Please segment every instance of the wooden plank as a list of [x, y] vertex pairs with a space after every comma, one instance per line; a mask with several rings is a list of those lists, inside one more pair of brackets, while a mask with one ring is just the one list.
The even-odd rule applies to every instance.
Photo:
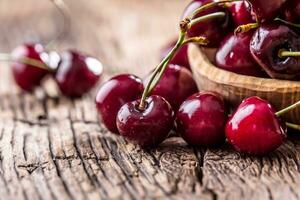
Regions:
[[[300, 194], [299, 157], [299, 138], [293, 137], [279, 150], [264, 158], [249, 157], [238, 154], [227, 146], [217, 150], [195, 149], [188, 147], [184, 141], [178, 137], [171, 137], [158, 148], [150, 151], [145, 151], [106, 131], [98, 120], [97, 113], [94, 107], [95, 90], [81, 99], [72, 101], [58, 95], [55, 84], [49, 79], [41, 91], [35, 94], [27, 94], [20, 91], [13, 83], [8, 64], [1, 63], [0, 96], [0, 199], [159, 199], [299, 199]], [[104, 80], [117, 73], [131, 72], [143, 77], [158, 63], [159, 50], [168, 40], [176, 35], [177, 23], [184, 6], [188, 1], [132, 0], [128, 1], [120, 0], [103, 0], [75, 1], [67, 0], [72, 11], [73, 25], [68, 36], [60, 44], [58, 49], [76, 48], [101, 58], [105, 68]], [[48, 42], [56, 33], [60, 24], [60, 16], [48, 1], [25, 0], [21, 2], [2, 0], [0, 4], [1, 29], [0, 34], [0, 50], [7, 52], [27, 39]], [[44, 91], [49, 95], [42, 95]]]

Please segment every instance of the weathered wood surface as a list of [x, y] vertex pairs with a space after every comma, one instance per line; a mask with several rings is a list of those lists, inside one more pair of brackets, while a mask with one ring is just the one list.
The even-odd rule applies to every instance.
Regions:
[[[180, 138], [174, 137], [170, 138], [157, 149], [147, 152], [109, 133], [99, 124], [93, 102], [95, 91], [81, 99], [72, 101], [58, 97], [55, 87], [50, 83], [45, 84], [44, 89], [48, 95], [46, 97], [39, 92], [34, 95], [25, 94], [19, 91], [12, 81], [8, 65], [1, 62], [0, 100], [0, 199], [155, 199], [267, 199], [300, 199], [300, 139], [294, 136], [277, 151], [267, 157], [259, 158], [240, 155], [227, 146], [217, 150], [195, 149], [188, 147]], [[169, 39], [176, 35], [176, 23], [183, 7], [188, 1], [134, 0], [69, 0], [67, 2], [72, 10], [74, 23], [70, 36], [61, 42], [60, 49], [73, 47], [97, 56], [103, 60], [106, 72], [104, 79], [119, 72], [132, 72], [142, 76], [156, 65], [160, 47]], [[0, 51], [8, 51], [25, 40], [32, 39], [47, 41], [54, 35], [59, 25], [59, 15], [48, 1], [24, 0], [20, 1], [0, 0]]]

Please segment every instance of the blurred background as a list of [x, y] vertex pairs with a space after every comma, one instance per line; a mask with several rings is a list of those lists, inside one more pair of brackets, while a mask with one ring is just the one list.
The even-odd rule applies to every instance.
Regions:
[[[166, 1], [158, 0], [90, 0], [86, 1], [82, 0], [65, 0], [65, 2], [71, 10], [72, 25], [68, 34], [64, 39], [59, 41], [58, 51], [60, 50], [72, 48], [99, 58], [105, 66], [105, 79], [109, 76], [122, 72], [129, 72], [143, 76], [158, 64], [160, 49], [177, 36], [178, 28], [177, 28], [181, 13], [188, 1], [168, 0]], [[45, 44], [54, 38], [62, 28], [63, 24], [63, 20], [62, 16], [50, 0], [24, 0], [20, 1], [0, 0], [0, 52], [9, 52], [18, 45], [27, 42], [38, 42]], [[1, 66], [0, 93], [4, 93], [11, 92], [11, 88], [6, 86], [12, 82], [8, 65], [1, 61]]]

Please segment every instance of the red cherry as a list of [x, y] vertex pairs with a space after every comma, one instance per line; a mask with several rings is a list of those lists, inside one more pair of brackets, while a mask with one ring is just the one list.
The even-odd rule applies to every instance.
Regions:
[[[49, 74], [49, 70], [38, 68], [38, 67], [27, 64], [25, 64], [21, 62], [13, 62], [12, 66], [12, 71], [14, 79], [18, 86], [22, 89], [26, 91], [32, 92], [37, 86], [39, 86], [43, 78], [48, 74]], [[40, 44], [25, 44], [20, 46], [19, 46], [12, 51], [12, 56], [14, 60], [21, 60], [24, 58], [28, 58], [40, 61], [42, 64], [43, 62], [41, 57], [44, 52], [44, 47]]]
[[[151, 94], [161, 96], [165, 98], [171, 105], [175, 112], [176, 111], [177, 111], [182, 102], [188, 97], [197, 92], [198, 90], [196, 83], [194, 80], [191, 72], [185, 68], [177, 65], [169, 65], [163, 75], [161, 79], [154, 89]], [[147, 77], [145, 82], [148, 83], [148, 81], [150, 77]]]
[[206, 92], [195, 94], [187, 99], [181, 106], [177, 114], [177, 127], [178, 131], [186, 142], [191, 145], [196, 146], [214, 147], [215, 146], [223, 143], [225, 139], [224, 129], [227, 119], [225, 104], [222, 98], [218, 95], [214, 93]]
[[137, 77], [133, 75], [128, 74], [124, 74], [120, 75], [114, 77], [103, 84], [98, 92], [96, 99], [96, 104], [100, 118], [108, 130], [114, 133], [118, 133], [116, 122], [116, 117], [119, 110], [125, 103], [130, 102], [139, 98], [144, 90], [142, 80]]
[[236, 35], [232, 33], [225, 38], [216, 54], [216, 64], [218, 67], [228, 71], [234, 72], [238, 74], [253, 76], [260, 77], [266, 77], [266, 74], [253, 58], [250, 51], [250, 43], [253, 33], [252, 31], [245, 33]]
[[[179, 65], [186, 68], [190, 69], [190, 65], [188, 55], [188, 45], [183, 45], [176, 53], [170, 61], [169, 64]], [[165, 58], [175, 45], [177, 41], [174, 41], [171, 43], [162, 50], [161, 56], [161, 60], [163, 60]]]
[[69, 97], [80, 97], [84, 94], [88, 92], [95, 86], [103, 72], [103, 67], [101, 63], [96, 59], [92, 57], [86, 56], [78, 52], [74, 51], [66, 51], [61, 54], [61, 60], [57, 71], [55, 77], [57, 83], [60, 89], [63, 94]]
[[283, 14], [284, 12], [284, 19], [287, 21], [294, 23], [299, 23], [300, 19], [300, 0], [290, 0], [292, 1], [287, 1], [286, 5], [285, 3]]
[[283, 8], [284, 3], [288, 0], [247, 0], [251, 5], [252, 10], [256, 18], [260, 21], [272, 20], [278, 16]]
[[120, 134], [129, 140], [143, 147], [152, 147], [158, 145], [166, 139], [170, 132], [173, 126], [174, 120], [174, 113], [169, 103], [163, 98], [159, 96], [151, 96], [146, 99], [146, 106], [144, 110], [139, 109], [140, 100], [138, 100], [125, 104], [120, 110], [117, 116], [117, 126]]
[[226, 135], [229, 142], [234, 146], [236, 150], [245, 153], [257, 155], [263, 155], [271, 152], [277, 149], [281, 145], [282, 145], [286, 137], [286, 131], [282, 125], [279, 118], [275, 115], [275, 110], [270, 104], [270, 103], [257, 97], [251, 97], [244, 100], [230, 119], [227, 123], [226, 128]]
[[[206, 47], [218, 47], [220, 43], [224, 37], [230, 30], [230, 23], [228, 12], [226, 17], [221, 19], [214, 19], [204, 22], [199, 23], [193, 26], [188, 31], [188, 36], [191, 37], [200, 36], [204, 37], [208, 39], [209, 43]], [[195, 10], [205, 5], [214, 1], [215, 0], [194, 0], [187, 6], [182, 17], [183, 19], [191, 14]], [[209, 14], [215, 13], [216, 12], [226, 12], [226, 10], [220, 7], [216, 7], [207, 10], [197, 15], [196, 18]]]
[[252, 23], [256, 22], [255, 21], [255, 20], [251, 14], [251, 8], [248, 2], [246, 1], [242, 1], [238, 2], [235, 2], [231, 3], [229, 7], [229, 11], [230, 11], [234, 22], [236, 26]]

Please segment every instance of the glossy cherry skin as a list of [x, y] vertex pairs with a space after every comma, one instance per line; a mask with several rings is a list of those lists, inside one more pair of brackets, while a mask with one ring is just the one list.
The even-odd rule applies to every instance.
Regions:
[[116, 122], [116, 117], [119, 110], [125, 103], [133, 101], [140, 98], [142, 94], [143, 90], [143, 84], [141, 79], [133, 75], [127, 74], [123, 74], [114, 77], [109, 80], [102, 85], [97, 94], [96, 99], [96, 105], [100, 118], [102, 122], [108, 130], [114, 133], [118, 133]]
[[[214, 19], [206, 21], [207, 22], [198, 23], [188, 30], [188, 37], [202, 36], [208, 39], [209, 43], [206, 47], [218, 47], [220, 43], [223, 39], [226, 34], [230, 31], [230, 17], [227, 11], [224, 9], [220, 7], [216, 7], [207, 10], [197, 15], [196, 18], [209, 14], [217, 12], [225, 12], [227, 13], [226, 17], [219, 19]], [[191, 14], [195, 10], [206, 4], [213, 2], [213, 0], [194, 0], [187, 6], [182, 17], [183, 19]]]
[[280, 13], [282, 10], [284, 5], [287, 0], [246, 0], [251, 4], [252, 10], [252, 11], [257, 19], [262, 22], [265, 21], [269, 20], [273, 20], [275, 18], [280, 15]]
[[287, 1], [284, 7], [283, 15], [285, 20], [294, 23], [299, 23], [300, 19], [300, 0], [289, 0], [291, 1]]
[[172, 109], [170, 104], [162, 97], [153, 95], [147, 98], [146, 102], [146, 106], [145, 110], [141, 110], [137, 107], [139, 107], [140, 100], [133, 101], [126, 104], [122, 106], [117, 116], [117, 126], [120, 134], [130, 141], [139, 145], [145, 148], [153, 147], [157, 146], [165, 140], [168, 136], [173, 126], [174, 122], [174, 113]]
[[241, 152], [256, 155], [262, 155], [267, 154], [275, 150], [282, 145], [285, 140], [286, 136], [286, 132], [285, 128], [281, 124], [280, 119], [276, 116], [274, 108], [267, 101], [263, 100], [258, 97], [251, 97], [244, 100], [232, 116], [227, 123], [226, 128], [226, 136], [229, 142], [233, 145], [235, 149]]
[[216, 66], [222, 69], [240, 74], [245, 75], [260, 77], [266, 77], [266, 74], [253, 58], [251, 54], [249, 45], [253, 34], [252, 30], [249, 32], [236, 35], [232, 33], [227, 36], [221, 44], [216, 54], [215, 60]]
[[[190, 70], [190, 65], [188, 55], [188, 45], [184, 45], [178, 50], [169, 63], [172, 64], [177, 65], [181, 65], [179, 66], [185, 67]], [[169, 44], [169, 45], [164, 48], [163, 49], [161, 53], [161, 60], [163, 60], [168, 54], [176, 44], [176, 41], [174, 41]]]
[[214, 147], [221, 144], [225, 142], [225, 136], [224, 129], [227, 119], [225, 104], [222, 98], [217, 94], [209, 92], [200, 92], [189, 97], [181, 106], [176, 116], [177, 128], [178, 131], [186, 142], [191, 145], [195, 146]]
[[235, 2], [231, 3], [229, 7], [228, 8], [232, 16], [235, 26], [243, 25], [246, 24], [255, 22], [252, 15], [251, 14], [251, 8], [248, 2], [246, 1], [237, 1], [239, 2]]
[[[20, 88], [26, 91], [31, 92], [38, 86], [39, 86], [43, 78], [48, 74], [49, 74], [49, 70], [39, 68], [35, 66], [30, 65], [19, 62], [13, 62], [12, 66], [12, 73], [15, 81]], [[43, 62], [41, 56], [45, 53], [44, 50], [43, 46], [39, 44], [26, 44], [19, 46], [12, 51], [12, 55], [15, 60], [20, 60], [23, 58], [28, 58], [35, 59], [35, 60]]]
[[300, 47], [300, 40], [299, 35], [287, 26], [279, 23], [265, 23], [260, 26], [256, 31], [253, 36], [250, 44], [250, 48], [252, 55], [259, 65], [267, 72], [270, 77], [278, 79], [286, 79], [288, 80], [299, 79], [300, 75], [300, 67], [299, 69], [300, 61], [300, 57], [288, 57], [282, 58], [278, 55], [281, 50], [299, 51]]
[[100, 61], [95, 58], [87, 56], [79, 52], [75, 51], [66, 51], [61, 54], [61, 60], [57, 71], [55, 75], [55, 79], [62, 93], [66, 96], [74, 98], [80, 97], [91, 90], [96, 84], [99, 80], [101, 76], [103, 71], [103, 67]]
[[[161, 96], [165, 98], [171, 105], [174, 111], [176, 112], [183, 101], [190, 96], [195, 93], [199, 91], [198, 90], [195, 80], [194, 80], [191, 72], [185, 68], [177, 65], [169, 65], [165, 72], [164, 73], [161, 79], [154, 89], [151, 94]], [[143, 82], [147, 83], [151, 75]]]

